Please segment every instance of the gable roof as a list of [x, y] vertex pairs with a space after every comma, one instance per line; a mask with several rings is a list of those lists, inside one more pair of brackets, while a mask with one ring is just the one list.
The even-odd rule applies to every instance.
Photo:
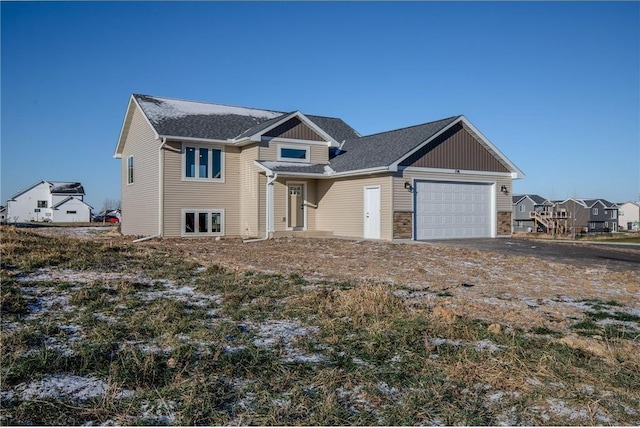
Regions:
[[70, 196], [62, 200], [53, 206], [52, 205], [52, 209], [56, 209], [72, 200], [74, 200], [82, 203], [91, 209], [93, 209], [93, 207], [89, 205], [89, 204], [82, 200], [74, 197]]
[[526, 194], [522, 195], [513, 195], [512, 200], [514, 204], [515, 204], [519, 203], [522, 199], [527, 198], [528, 198], [534, 202], [534, 204], [541, 205], [547, 203], [551, 204], [550, 203], [547, 199], [540, 196], [536, 194]]
[[49, 185], [49, 189], [51, 194], [85, 194], [84, 189], [81, 183], [77, 182], [63, 182], [53, 181], [41, 180], [27, 188], [20, 191], [14, 195], [7, 200], [12, 200], [34, 188], [41, 184], [45, 183]]
[[414, 126], [346, 140], [341, 148], [343, 152], [331, 160], [331, 168], [338, 172], [368, 169], [379, 167], [389, 166], [409, 153], [419, 145], [428, 140], [461, 116], [455, 116], [449, 118]]
[[359, 137], [358, 133], [340, 119], [321, 116], [306, 116], [299, 112], [283, 112], [271, 110], [241, 107], [137, 94], [132, 94], [116, 149], [116, 157], [121, 154], [132, 111], [132, 105], [137, 105], [154, 131], [157, 138], [193, 139], [206, 141], [233, 142], [260, 134], [295, 115], [299, 117], [320, 134], [335, 142], [348, 138]]

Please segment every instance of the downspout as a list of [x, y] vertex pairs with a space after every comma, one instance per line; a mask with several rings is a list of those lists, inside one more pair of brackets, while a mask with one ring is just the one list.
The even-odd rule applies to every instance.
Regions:
[[159, 149], [159, 154], [158, 163], [159, 167], [158, 198], [158, 233], [154, 235], [137, 239], [132, 242], [136, 243], [162, 237], [163, 233], [163, 204], [164, 200], [163, 193], [163, 176], [164, 178], [163, 170], [164, 164], [163, 149], [166, 144], [166, 138], [163, 137]]
[[273, 207], [273, 193], [270, 189], [270, 186], [273, 186], [273, 182], [277, 179], [277, 173], [275, 173], [271, 176], [267, 176], [266, 191], [266, 195], [265, 230], [266, 228], [265, 236], [262, 238], [243, 240], [243, 243], [248, 243], [264, 241], [269, 239], [269, 234], [271, 231], [271, 223]]

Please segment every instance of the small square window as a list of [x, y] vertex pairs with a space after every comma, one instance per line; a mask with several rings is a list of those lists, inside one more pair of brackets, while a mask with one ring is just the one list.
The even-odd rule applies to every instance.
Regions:
[[37, 207], [40, 208], [47, 208], [48, 204], [48, 201], [44, 200], [38, 200], [37, 203]]

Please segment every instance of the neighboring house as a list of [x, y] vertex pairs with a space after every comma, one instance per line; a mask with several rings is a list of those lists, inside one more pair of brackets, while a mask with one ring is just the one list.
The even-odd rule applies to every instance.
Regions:
[[127, 235], [172, 237], [211, 236], [261, 238], [302, 233], [391, 240], [395, 238], [423, 239], [508, 236], [511, 232], [511, 182], [524, 174], [462, 115], [363, 137], [341, 119], [290, 112], [244, 108], [134, 94], [130, 98], [114, 156], [122, 161], [122, 233]]
[[553, 211], [553, 203], [538, 195], [534, 194], [516, 195], [512, 196], [513, 206], [513, 232], [535, 232], [539, 228], [549, 229], [551, 219], [548, 217]]
[[61, 182], [41, 180], [41, 181], [14, 195], [7, 202], [7, 221], [11, 223], [36, 221], [59, 222], [90, 222], [90, 214], [92, 207], [83, 201], [85, 192], [81, 183], [75, 182]]
[[618, 221], [620, 230], [635, 231], [640, 230], [640, 203], [630, 201], [625, 203], [616, 204], [618, 208]]
[[0, 206], [0, 223], [6, 223], [7, 221], [7, 210], [5, 206]]
[[606, 232], [618, 232], [618, 208], [613, 204], [603, 199], [575, 199], [571, 198], [564, 201], [557, 201], [556, 206], [558, 210], [565, 210], [569, 215], [568, 223], [570, 231], [577, 233]]

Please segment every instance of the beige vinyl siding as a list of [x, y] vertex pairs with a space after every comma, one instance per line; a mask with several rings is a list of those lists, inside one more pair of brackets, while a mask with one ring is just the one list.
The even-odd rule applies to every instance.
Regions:
[[380, 185], [381, 223], [381, 239], [392, 240], [392, 177], [388, 175], [368, 178], [347, 178], [331, 180], [318, 180], [317, 190], [318, 206], [316, 218], [316, 228], [320, 231], [333, 231], [336, 236], [364, 237], [364, 187]]
[[[191, 180], [183, 180], [182, 173], [182, 144], [178, 142], [167, 143], [172, 150], [164, 150], [164, 236], [170, 237], [181, 236], [182, 220], [182, 209], [224, 210], [224, 236], [241, 236], [240, 219], [240, 164], [241, 157], [239, 148], [231, 147], [223, 147], [224, 157], [224, 182], [215, 182]], [[220, 148], [220, 146], [210, 145], [212, 147]]]
[[[158, 234], [159, 179], [159, 153], [160, 141], [156, 141], [154, 132], [136, 105], [132, 110], [132, 115], [121, 157], [121, 193], [122, 221], [121, 230], [123, 234], [128, 235], [149, 236]], [[132, 154], [134, 158], [134, 184], [127, 184], [127, 160]]]
[[259, 175], [260, 169], [254, 165], [254, 160], [258, 159], [258, 147], [256, 143], [255, 145], [243, 147], [240, 156], [240, 213], [241, 211], [240, 221], [241, 235], [245, 238], [263, 236], [259, 234], [259, 202], [260, 188]]
[[302, 148], [310, 147], [310, 154], [309, 163], [316, 164], [324, 164], [328, 163], [328, 146], [325, 144], [319, 144], [316, 142], [309, 142], [312, 144], [307, 144], [295, 142], [281, 141], [275, 139], [261, 142], [259, 149], [259, 155], [256, 159], [268, 161], [278, 161], [278, 144], [290, 146], [298, 146]]

